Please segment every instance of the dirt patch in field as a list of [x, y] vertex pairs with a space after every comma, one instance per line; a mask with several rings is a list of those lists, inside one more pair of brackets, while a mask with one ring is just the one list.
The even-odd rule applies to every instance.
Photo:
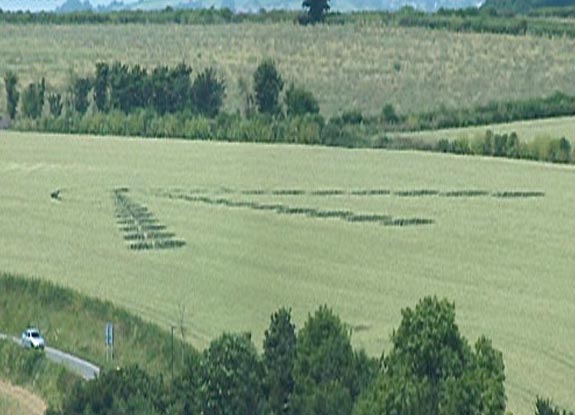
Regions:
[[4, 408], [2, 408], [2, 398], [6, 397], [15, 402], [20, 413], [24, 414], [43, 415], [47, 407], [43, 400], [28, 390], [0, 380], [0, 412], [3, 412]]

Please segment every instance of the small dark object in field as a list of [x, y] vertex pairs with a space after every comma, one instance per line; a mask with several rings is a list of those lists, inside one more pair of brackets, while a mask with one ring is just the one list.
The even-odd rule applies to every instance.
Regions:
[[58, 189], [54, 191], [50, 194], [50, 197], [54, 200], [56, 200], [61, 201], [60, 192], [61, 194], [60, 189]]

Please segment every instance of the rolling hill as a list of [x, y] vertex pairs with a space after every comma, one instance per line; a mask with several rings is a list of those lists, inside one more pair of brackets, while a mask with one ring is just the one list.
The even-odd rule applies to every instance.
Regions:
[[[102, 12], [107, 12], [123, 10], [161, 10], [167, 7], [176, 8], [221, 8], [226, 7], [239, 12], [256, 12], [261, 9], [274, 9], [297, 10], [301, 9], [301, 0], [161, 0], [113, 1], [109, 3], [92, 5], [88, 0], [68, 0], [56, 8], [56, 12], [69, 12], [91, 10]], [[332, 10], [345, 12], [349, 11], [372, 10], [397, 10], [403, 7], [407, 6], [426, 11], [434, 11], [440, 8], [457, 8], [478, 7], [483, 0], [331, 0], [331, 6]]]

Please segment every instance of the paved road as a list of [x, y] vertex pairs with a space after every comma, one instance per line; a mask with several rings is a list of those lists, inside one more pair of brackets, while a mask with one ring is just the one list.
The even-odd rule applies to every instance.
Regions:
[[[101, 372], [99, 367], [85, 360], [51, 347], [46, 347], [45, 350], [46, 357], [53, 362], [64, 365], [71, 371], [79, 375], [84, 379], [89, 380], [93, 379]], [[7, 340], [11, 340], [20, 345], [20, 340], [15, 337], [0, 333], [0, 339]]]

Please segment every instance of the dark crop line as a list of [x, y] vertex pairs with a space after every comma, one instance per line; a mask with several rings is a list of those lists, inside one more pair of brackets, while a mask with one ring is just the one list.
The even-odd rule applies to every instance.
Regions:
[[113, 197], [116, 208], [116, 215], [118, 228], [124, 234], [123, 237], [128, 245], [129, 249], [135, 250], [168, 249], [180, 247], [186, 244], [184, 240], [175, 239], [175, 233], [165, 232], [166, 226], [159, 223], [153, 214], [147, 208], [132, 201], [127, 195], [128, 189], [124, 188], [120, 188], [113, 191]]
[[[409, 189], [392, 191], [387, 189], [354, 189], [350, 190], [334, 189], [323, 189], [307, 191], [302, 189], [254, 189], [236, 190], [228, 188], [220, 188], [211, 191], [207, 189], [193, 189], [185, 192], [192, 195], [219, 194], [237, 194], [247, 196], [314, 196], [318, 197], [347, 196], [367, 197], [376, 196], [413, 197], [424, 197], [437, 196], [449, 198], [470, 198], [483, 197], [506, 198], [519, 198], [544, 197], [546, 193], [539, 191], [522, 191], [508, 190], [492, 192], [478, 189], [472, 189], [441, 191], [436, 189]], [[181, 192], [184, 190], [177, 190]]]
[[304, 207], [296, 207], [279, 204], [269, 204], [252, 201], [236, 201], [224, 198], [214, 198], [191, 194], [178, 194], [167, 192], [158, 192], [158, 196], [176, 200], [183, 200], [188, 202], [219, 206], [224, 206], [230, 208], [245, 208], [253, 210], [270, 211], [277, 214], [294, 215], [299, 215], [311, 218], [320, 219], [337, 219], [352, 223], [373, 223], [384, 226], [397, 226], [401, 227], [419, 225], [429, 225], [434, 223], [433, 219], [423, 218], [394, 218], [388, 215], [376, 214], [358, 214], [348, 210], [326, 210]]

